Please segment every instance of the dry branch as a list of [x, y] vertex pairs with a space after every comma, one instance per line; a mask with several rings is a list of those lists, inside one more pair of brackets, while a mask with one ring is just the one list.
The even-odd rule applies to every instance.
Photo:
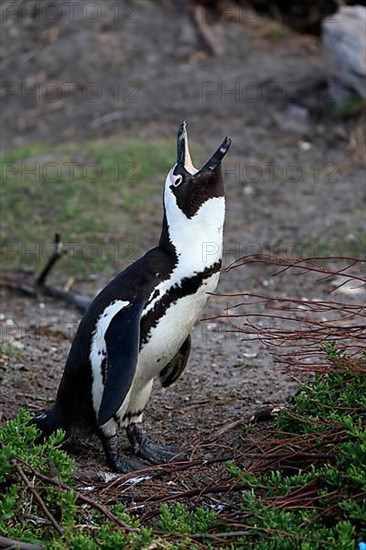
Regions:
[[218, 55], [223, 54], [223, 48], [213, 29], [208, 25], [207, 21], [206, 12], [206, 8], [201, 5], [192, 5], [190, 10], [192, 15], [193, 20], [199, 32], [199, 33], [211, 54]]
[[[241, 335], [243, 339], [257, 339], [273, 350], [276, 358], [286, 365], [300, 369], [322, 372], [324, 368], [328, 368], [324, 362], [324, 346], [330, 341], [335, 341], [340, 348], [346, 347], [349, 357], [356, 356], [363, 350], [366, 333], [366, 304], [354, 297], [342, 300], [333, 297], [330, 290], [330, 299], [300, 299], [254, 293], [221, 294], [226, 298], [239, 299], [237, 303], [231, 305], [228, 313], [210, 318], [211, 321], [219, 319], [227, 324], [227, 332], [234, 332]], [[278, 276], [291, 269], [291, 276], [315, 275], [322, 282], [341, 276], [343, 281], [336, 289], [349, 282], [354, 282], [357, 288], [366, 289], [365, 260], [357, 258], [331, 257], [333, 267], [319, 265], [321, 261], [331, 258], [300, 258], [276, 257], [264, 255], [251, 255], [239, 259], [228, 266], [227, 271], [236, 268], [253, 264], [260, 264], [276, 268], [273, 277]], [[366, 372], [366, 368], [359, 364], [354, 367], [359, 371]], [[240, 311], [245, 308], [245, 315]]]
[[23, 461], [20, 461], [28, 468], [29, 468], [33, 475], [44, 482], [51, 484], [63, 490], [69, 491], [72, 490], [79, 500], [102, 513], [108, 519], [127, 532], [139, 532], [139, 529], [133, 528], [131, 527], [122, 520], [116, 516], [107, 508], [100, 503], [92, 499], [73, 489], [67, 485], [53, 478], [40, 473], [31, 467], [30, 465]]
[[63, 253], [63, 245], [60, 238], [60, 234], [56, 233], [54, 239], [54, 247], [53, 252], [46, 264], [39, 275], [36, 280], [36, 285], [42, 287], [45, 283], [47, 277], [58, 260], [62, 257]]
[[53, 251], [39, 275], [34, 281], [29, 282], [24, 280], [22, 271], [17, 277], [11, 272], [2, 272], [0, 275], [0, 287], [19, 292], [35, 298], [41, 295], [54, 298], [65, 302], [73, 306], [81, 312], [85, 312], [90, 302], [89, 298], [80, 295], [59, 287], [47, 285], [46, 281], [55, 265], [63, 257], [63, 247], [60, 235], [55, 233]]
[[39, 505], [42, 511], [45, 516], [55, 529], [61, 536], [64, 534], [64, 530], [58, 523], [53, 516], [49, 510], [41, 497], [29, 480], [20, 464], [15, 461], [13, 462], [14, 468], [18, 474], [24, 482], [28, 491], [32, 493], [32, 494]]
[[133, 497], [134, 503], [144, 503], [144, 505], [153, 504], [160, 504], [169, 501], [177, 501], [181, 499], [193, 498], [194, 497], [199, 497], [210, 494], [221, 494], [223, 493], [227, 494], [248, 489], [249, 484], [240, 484], [223, 485], [211, 486], [202, 488], [198, 488], [185, 491], [176, 491], [167, 495], [156, 495], [148, 497], [144, 496]]

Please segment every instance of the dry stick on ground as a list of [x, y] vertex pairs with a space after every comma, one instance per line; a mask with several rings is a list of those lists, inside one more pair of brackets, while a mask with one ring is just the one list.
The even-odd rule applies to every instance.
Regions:
[[162, 476], [181, 472], [191, 468], [225, 462], [232, 460], [236, 458], [234, 455], [226, 455], [228, 456], [216, 457], [209, 459], [198, 459], [193, 461], [180, 463], [174, 463], [161, 465], [151, 466], [143, 469], [119, 476], [108, 484], [104, 489], [98, 491], [98, 494], [101, 495], [116, 486], [119, 486], [128, 483], [129, 479], [132, 478], [147, 476], [151, 479], [158, 478]]
[[[208, 487], [176, 492], [172, 494], [163, 496], [159, 495], [147, 497], [134, 497], [134, 503], [144, 503], [145, 505], [155, 503], [153, 504], [161, 503], [172, 500], [176, 500], [184, 498], [190, 498], [210, 494], [230, 493], [239, 491], [243, 491], [251, 487], [247, 484], [240, 483], [242, 484], [223, 485], [211, 486]], [[261, 485], [256, 486], [259, 488], [265, 489], [265, 486]]]
[[61, 300], [73, 306], [84, 314], [90, 302], [90, 299], [61, 288], [46, 285], [46, 280], [57, 262], [62, 257], [64, 253], [60, 235], [55, 233], [54, 242], [54, 248], [50, 257], [47, 261], [39, 276], [36, 279], [33, 285], [20, 282], [14, 282], [13, 278], [9, 281], [6, 275], [2, 277], [1, 286], [13, 290], [19, 291], [29, 296], [36, 297], [40, 294]]
[[64, 300], [67, 303], [75, 306], [79, 311], [85, 312], [90, 302], [89, 299], [61, 288], [49, 286], [45, 284], [47, 277], [56, 263], [63, 255], [63, 246], [61, 241], [60, 234], [56, 233], [54, 239], [54, 247], [53, 252], [40, 274], [36, 280], [36, 293], [38, 290], [42, 293], [48, 296]]
[[83, 501], [86, 504], [96, 509], [104, 515], [108, 519], [113, 522], [119, 527], [123, 529], [128, 532], [139, 532], [139, 529], [131, 527], [122, 520], [116, 516], [107, 508], [101, 504], [87, 497], [81, 493], [73, 489], [66, 484], [59, 481], [55, 479], [40, 473], [33, 468], [27, 463], [25, 461], [21, 461], [25, 466], [31, 470], [32, 474], [44, 482], [49, 483], [61, 489], [69, 491], [72, 490], [79, 500]]
[[36, 500], [43, 512], [46, 517], [52, 525], [61, 536], [64, 534], [64, 530], [58, 523], [48, 509], [42, 498], [40, 496], [33, 485], [31, 484], [22, 467], [16, 462], [13, 463], [14, 467], [19, 476], [21, 477], [25, 484], [27, 488], [32, 494]]
[[54, 245], [53, 252], [40, 274], [36, 280], [36, 285], [40, 287], [44, 286], [46, 279], [53, 267], [56, 263], [62, 256], [64, 252], [63, 249], [63, 243], [62, 245], [60, 234], [56, 233], [54, 239]]
[[194, 5], [190, 7], [191, 14], [201, 36], [211, 53], [215, 55], [219, 55], [223, 53], [223, 47], [217, 39], [211, 27], [207, 24], [206, 19], [206, 11], [204, 6], [198, 5]]

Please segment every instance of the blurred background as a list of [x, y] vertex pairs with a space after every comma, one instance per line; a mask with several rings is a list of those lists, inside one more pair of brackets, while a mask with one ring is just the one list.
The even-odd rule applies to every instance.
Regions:
[[[225, 237], [224, 266], [247, 254], [293, 257], [324, 256], [331, 264], [333, 256], [361, 256], [365, 247], [364, 103], [365, 97], [364, 4], [332, 2], [210, 1], [36, 1], [1, 1], [2, 230], [3, 290], [1, 372], [3, 376], [3, 412], [8, 418], [22, 405], [38, 413], [53, 399], [72, 335], [81, 315], [71, 307], [43, 296], [33, 297], [13, 292], [40, 271], [52, 251], [54, 234], [60, 232], [66, 253], [52, 271], [50, 282], [91, 297], [106, 281], [158, 241], [162, 214], [161, 193], [166, 172], [175, 161], [176, 132], [181, 120], [187, 119], [195, 165], [205, 162], [226, 134], [232, 138], [232, 149], [223, 164], [228, 205]], [[264, 345], [256, 340], [243, 343], [240, 335], [227, 332], [225, 324], [216, 321], [196, 326], [192, 358], [186, 375], [169, 392], [154, 399], [148, 417], [153, 430], [165, 431], [167, 416], [178, 431], [182, 417], [173, 414], [175, 408], [183, 409], [186, 441], [209, 434], [212, 427], [265, 403], [285, 401], [295, 385], [274, 363]], [[220, 293], [263, 292], [291, 296], [319, 297], [331, 289], [330, 281], [317, 288], [312, 278], [272, 277], [267, 265], [251, 265], [222, 275]], [[230, 308], [228, 296], [211, 299], [205, 316], [216, 315]], [[204, 421], [195, 408], [203, 404], [206, 412]]]

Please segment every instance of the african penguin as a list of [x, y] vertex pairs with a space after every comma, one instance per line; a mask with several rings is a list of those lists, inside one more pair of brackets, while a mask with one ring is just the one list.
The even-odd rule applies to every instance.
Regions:
[[94, 429], [101, 439], [108, 463], [116, 472], [128, 472], [144, 465], [119, 456], [116, 433], [119, 426], [125, 426], [130, 443], [136, 455], [152, 463], [159, 463], [173, 459], [179, 452], [178, 447], [168, 447], [153, 443], [141, 427], [142, 416], [151, 393], [154, 378], [159, 376], [163, 387], [167, 387], [177, 380], [186, 366], [191, 349], [190, 332], [209, 296], [218, 284], [222, 258], [222, 246], [225, 204], [221, 161], [228, 151], [231, 141], [227, 137], [210, 159], [199, 171], [194, 167], [190, 156], [186, 126], [184, 121], [177, 132], [177, 161], [167, 175], [164, 190], [164, 216], [159, 244], [114, 278], [96, 297], [90, 305], [80, 323], [69, 353], [54, 407], [33, 420], [45, 437], [61, 427], [69, 437], [80, 425]]

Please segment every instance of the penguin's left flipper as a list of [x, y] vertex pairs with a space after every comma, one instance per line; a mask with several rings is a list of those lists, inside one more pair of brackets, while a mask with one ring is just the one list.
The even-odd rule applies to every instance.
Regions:
[[100, 428], [115, 415], [123, 403], [130, 389], [136, 370], [138, 360], [140, 333], [140, 324], [141, 314], [146, 303], [146, 297], [142, 296], [120, 310], [113, 318], [105, 334], [105, 338], [107, 354], [106, 377], [101, 403], [98, 414], [98, 424]]
[[188, 336], [177, 353], [173, 358], [161, 371], [159, 375], [160, 381], [163, 388], [169, 387], [172, 384], [180, 377], [184, 370], [187, 364], [189, 357], [191, 349], [191, 337], [189, 334]]

